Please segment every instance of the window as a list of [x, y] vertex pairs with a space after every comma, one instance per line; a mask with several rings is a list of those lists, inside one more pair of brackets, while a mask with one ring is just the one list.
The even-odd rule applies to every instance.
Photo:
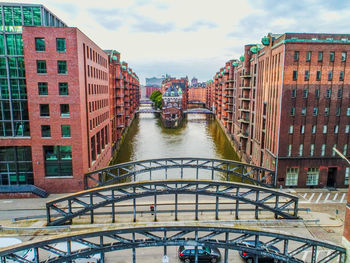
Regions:
[[340, 98], [342, 98], [342, 89], [340, 89], [342, 88], [338, 89], [337, 93], [337, 97]]
[[292, 96], [291, 94], [292, 98], [295, 98], [297, 93], [297, 91], [294, 87], [294, 89], [292, 89]]
[[315, 91], [315, 97], [318, 98], [320, 97], [320, 91], [321, 90], [317, 89]]
[[305, 125], [301, 125], [300, 128], [300, 133], [303, 134], [304, 134], [305, 129]]
[[327, 89], [326, 94], [326, 98], [331, 98], [331, 89]]
[[299, 169], [297, 168], [287, 168], [286, 177], [286, 181], [285, 185], [288, 186], [297, 186], [298, 182], [298, 175]]
[[316, 127], [318, 126], [314, 125], [312, 127], [312, 133], [315, 134], [316, 132]]
[[336, 149], [337, 145], [335, 143], [332, 148], [332, 156], [335, 156], [336, 154], [335, 150], [333, 149]]
[[308, 97], [308, 89], [304, 89], [303, 95], [305, 99], [306, 98]]
[[345, 174], [344, 185], [349, 185], [349, 177], [350, 167], [346, 167], [345, 170]]
[[313, 109], [313, 116], [317, 116], [318, 114], [318, 109], [319, 108], [315, 107]]
[[44, 38], [35, 38], [35, 47], [36, 51], [45, 51], [45, 42]]
[[339, 79], [340, 81], [344, 81], [344, 71], [340, 71]]
[[327, 125], [323, 125], [323, 134], [326, 134], [327, 132]]
[[347, 147], [348, 149], [347, 144], [344, 144], [343, 152], [343, 156], [344, 154], [346, 157], [347, 153]]
[[60, 107], [60, 113], [61, 117], [69, 117], [70, 115], [69, 108], [69, 104], [61, 104]]
[[324, 111], [325, 116], [328, 116], [329, 114], [329, 108], [327, 106], [325, 109], [325, 113]]
[[318, 53], [318, 60], [320, 63], [323, 59], [323, 53], [324, 52], [320, 51]]
[[296, 81], [297, 79], [297, 70], [294, 70], [293, 73], [293, 80]]
[[334, 62], [335, 54], [335, 52], [330, 52], [330, 62]]
[[311, 51], [307, 51], [306, 56], [306, 60], [307, 62], [311, 61]]
[[309, 72], [307, 69], [305, 72], [304, 80], [307, 81], [309, 80]]
[[350, 108], [348, 106], [347, 110], [347, 114], [345, 115], [350, 116]]
[[42, 125], [41, 128], [41, 137], [51, 137], [50, 125]]
[[302, 156], [303, 154], [303, 144], [300, 144], [299, 149], [299, 156]]
[[341, 61], [344, 62], [346, 61], [347, 56], [347, 52], [342, 52]]
[[328, 81], [331, 81], [333, 78], [333, 71], [329, 71], [328, 74]]
[[45, 162], [45, 174], [47, 177], [58, 176], [72, 176], [72, 157], [71, 146], [43, 146]]
[[43, 96], [47, 96], [48, 94], [48, 83], [46, 82], [38, 82], [38, 89], [39, 95]]
[[288, 156], [291, 156], [292, 150], [292, 146], [290, 143], [288, 146]]
[[304, 116], [306, 115], [306, 109], [304, 106], [301, 111], [301, 115]]
[[[295, 115], [295, 107], [292, 107], [291, 110], [290, 115], [293, 116]], [[350, 109], [350, 108], [349, 107], [349, 109]], [[350, 111], [349, 112], [350, 114]]]
[[60, 83], [58, 84], [59, 88], [59, 95], [63, 96], [67, 96], [68, 94], [68, 83], [64, 82], [65, 83]]
[[290, 125], [289, 130], [289, 134], [293, 134], [294, 126], [292, 125]]
[[324, 144], [322, 144], [321, 149], [321, 156], [324, 156], [325, 154], [326, 145]]
[[66, 52], [66, 39], [64, 38], [57, 38], [56, 41], [56, 51], [59, 52]]
[[319, 81], [321, 80], [321, 71], [317, 71], [316, 74], [316, 80]]
[[95, 136], [91, 137], [91, 149], [90, 147], [91, 151], [91, 157], [92, 161], [95, 161], [96, 159], [96, 147], [95, 140]]
[[315, 145], [313, 144], [311, 144], [310, 147], [310, 156], [314, 156], [314, 149]]
[[294, 54], [294, 61], [298, 61], [299, 59], [299, 51], [295, 51]]
[[319, 173], [319, 168], [308, 168], [307, 176], [306, 185], [311, 186], [318, 185]]
[[339, 130], [339, 126], [337, 125], [335, 125], [334, 128], [334, 133], [337, 134]]
[[341, 108], [339, 107], [337, 107], [336, 110], [336, 116], [340, 116], [341, 112]]
[[40, 74], [46, 74], [47, 72], [46, 61], [44, 60], [38, 60], [36, 61], [37, 65], [37, 73]]
[[350, 129], [350, 125], [346, 125], [345, 128], [345, 133], [349, 133]]
[[61, 125], [61, 137], [67, 138], [65, 137], [71, 137], [71, 132], [70, 125]]
[[58, 74], [67, 74], [67, 62], [65, 61], [57, 61], [58, 70]]
[[43, 117], [48, 117], [50, 116], [49, 109], [49, 104], [40, 104], [40, 116]]

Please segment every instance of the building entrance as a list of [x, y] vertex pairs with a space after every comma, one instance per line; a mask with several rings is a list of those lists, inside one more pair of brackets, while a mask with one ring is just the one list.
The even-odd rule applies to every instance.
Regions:
[[332, 167], [328, 168], [328, 174], [327, 183], [327, 187], [334, 188], [336, 187], [336, 180], [337, 168], [335, 167]]

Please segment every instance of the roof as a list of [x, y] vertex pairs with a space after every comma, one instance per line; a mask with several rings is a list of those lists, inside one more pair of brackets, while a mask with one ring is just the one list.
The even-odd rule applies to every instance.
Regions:
[[173, 86], [169, 86], [169, 88], [167, 90], [163, 95], [163, 97], [179, 97], [182, 93], [182, 91], [179, 91], [177, 87]]

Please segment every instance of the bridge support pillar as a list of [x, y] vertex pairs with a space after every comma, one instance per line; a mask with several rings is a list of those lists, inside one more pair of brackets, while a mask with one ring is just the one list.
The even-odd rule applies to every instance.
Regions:
[[342, 243], [344, 247], [346, 250], [346, 254], [345, 258], [346, 257], [343, 262], [348, 263], [350, 263], [350, 240], [347, 240], [344, 236], [342, 239]]

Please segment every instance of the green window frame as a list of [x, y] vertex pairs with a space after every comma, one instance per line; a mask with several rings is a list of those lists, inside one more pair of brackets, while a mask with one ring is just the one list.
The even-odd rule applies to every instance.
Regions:
[[67, 61], [57, 61], [57, 66], [58, 74], [67, 74]]
[[61, 125], [61, 137], [66, 138], [70, 138], [71, 136], [71, 129], [70, 125]]
[[340, 71], [339, 79], [340, 81], [344, 81], [344, 71]]
[[46, 137], [51, 137], [51, 130], [50, 125], [41, 125], [41, 137], [48, 138]]
[[56, 38], [56, 51], [59, 52], [66, 52], [66, 39], [64, 38]]
[[40, 74], [45, 74], [47, 73], [47, 69], [46, 60], [38, 60], [36, 61], [37, 65], [37, 73]]
[[321, 71], [317, 71], [316, 74], [316, 80], [319, 81], [321, 80]]
[[322, 62], [323, 60], [323, 53], [324, 52], [320, 51], [318, 53], [318, 62]]
[[54, 146], [43, 146], [44, 157], [45, 163], [45, 177], [62, 177], [69, 176], [69, 177], [73, 176], [72, 161], [72, 155], [71, 146], [67, 145], [63, 146], [56, 145]]
[[328, 74], [328, 81], [331, 81], [333, 78], [333, 71], [329, 71]]
[[69, 94], [68, 87], [68, 83], [66, 82], [61, 82], [58, 84], [59, 88], [59, 95], [62, 96], [68, 96]]
[[47, 96], [48, 94], [48, 83], [46, 82], [38, 82], [38, 92], [40, 96]]
[[63, 117], [70, 117], [69, 104], [60, 104], [60, 116]]
[[43, 38], [35, 38], [35, 47], [36, 51], [41, 52], [45, 51], [45, 39]]
[[335, 56], [335, 52], [330, 52], [330, 62], [334, 62]]
[[48, 117], [50, 116], [49, 105], [50, 104], [40, 104], [40, 116], [43, 117]]

